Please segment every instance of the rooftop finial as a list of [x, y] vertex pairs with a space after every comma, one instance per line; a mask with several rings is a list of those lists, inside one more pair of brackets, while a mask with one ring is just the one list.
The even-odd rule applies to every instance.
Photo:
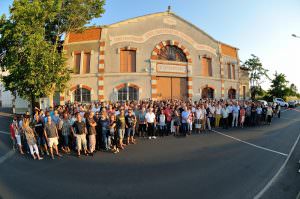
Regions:
[[170, 13], [171, 11], [171, 6], [169, 4], [167, 12]]

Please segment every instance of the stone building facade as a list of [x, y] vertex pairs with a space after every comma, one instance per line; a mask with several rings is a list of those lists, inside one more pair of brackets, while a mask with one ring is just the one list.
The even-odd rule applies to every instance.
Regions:
[[68, 100], [85, 102], [103, 100], [115, 101], [120, 100], [132, 100], [151, 99], [155, 100], [176, 98], [198, 100], [202, 98], [229, 98], [236, 99], [249, 98], [249, 84], [248, 71], [240, 67], [238, 49], [216, 40], [197, 27], [171, 12], [162, 12], [126, 20], [103, 27], [91, 27], [81, 33], [70, 33], [66, 36], [64, 47], [67, 58], [67, 67], [73, 70], [70, 83], [69, 89], [59, 95], [60, 103]]

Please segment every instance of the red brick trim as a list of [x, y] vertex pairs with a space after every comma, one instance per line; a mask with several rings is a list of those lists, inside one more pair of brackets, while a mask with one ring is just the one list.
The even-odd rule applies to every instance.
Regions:
[[[80, 85], [74, 85], [76, 86], [72, 86], [70, 89], [71, 92], [75, 91], [76, 89], [80, 88]], [[81, 89], [82, 88], [87, 89], [87, 90], [92, 91], [92, 88], [86, 85], [82, 85]]]
[[99, 68], [98, 71], [100, 73], [104, 73], [104, 68]]
[[100, 42], [99, 46], [102, 47], [106, 46], [105, 45], [105, 41], [101, 41], [103, 42]]
[[82, 85], [82, 88], [86, 89], [90, 91], [92, 90], [92, 88], [86, 85]]
[[215, 86], [210, 85], [206, 84], [208, 85], [201, 86], [201, 90], [205, 88], [211, 88], [215, 90], [216, 90]]
[[[155, 47], [152, 52], [152, 56], [151, 57], [152, 60], [157, 60], [158, 58], [159, 57], [155, 55], [158, 53], [159, 53], [160, 49], [167, 45], [170, 45], [172, 42], [169, 40], [168, 40], [164, 42], [161, 42], [157, 45]], [[192, 63], [192, 59], [187, 57], [191, 56], [190, 55], [190, 52], [188, 50], [185, 46], [181, 45], [180, 44], [178, 41], [174, 41], [174, 46], [176, 46], [182, 50], [186, 56], [188, 61], [188, 63]]]
[[114, 87], [118, 90], [125, 87], [127, 84], [129, 87], [133, 87], [137, 89], [140, 89], [141, 87], [135, 84], [128, 82], [130, 83], [124, 83], [117, 85], [119, 86]]

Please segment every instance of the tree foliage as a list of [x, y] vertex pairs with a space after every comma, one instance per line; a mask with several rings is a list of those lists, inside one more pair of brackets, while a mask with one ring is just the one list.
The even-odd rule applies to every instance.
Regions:
[[259, 58], [256, 56], [252, 54], [251, 53], [251, 58], [250, 58], [244, 62], [244, 65], [249, 71], [250, 78], [249, 76], [250, 82], [251, 99], [255, 99], [255, 96], [260, 93], [262, 89], [261, 86], [265, 79], [270, 79], [267, 73], [268, 73], [268, 70], [264, 68]]
[[94, 18], [100, 17], [104, 12], [103, 8], [105, 0], [15, 0], [10, 8], [10, 16], [7, 18], [4, 14], [0, 19], [0, 63], [2, 70], [10, 71], [8, 75], [1, 78], [7, 91], [17, 92], [20, 96], [33, 102], [37, 98], [50, 95], [55, 91], [63, 91], [70, 78], [70, 73], [65, 64], [65, 58], [62, 52], [62, 40], [64, 35], [69, 32], [81, 31], [87, 23]]
[[281, 73], [279, 73], [275, 72], [274, 77], [274, 79], [272, 79], [270, 88], [269, 93], [271, 96], [275, 97], [284, 98], [290, 94], [290, 88], [288, 86], [288, 80], [287, 82], [285, 74]]

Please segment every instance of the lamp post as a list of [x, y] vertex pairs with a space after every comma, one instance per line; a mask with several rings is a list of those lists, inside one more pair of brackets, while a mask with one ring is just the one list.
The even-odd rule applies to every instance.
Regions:
[[297, 34], [292, 34], [292, 36], [296, 38], [300, 38], [300, 36], [296, 35]]

